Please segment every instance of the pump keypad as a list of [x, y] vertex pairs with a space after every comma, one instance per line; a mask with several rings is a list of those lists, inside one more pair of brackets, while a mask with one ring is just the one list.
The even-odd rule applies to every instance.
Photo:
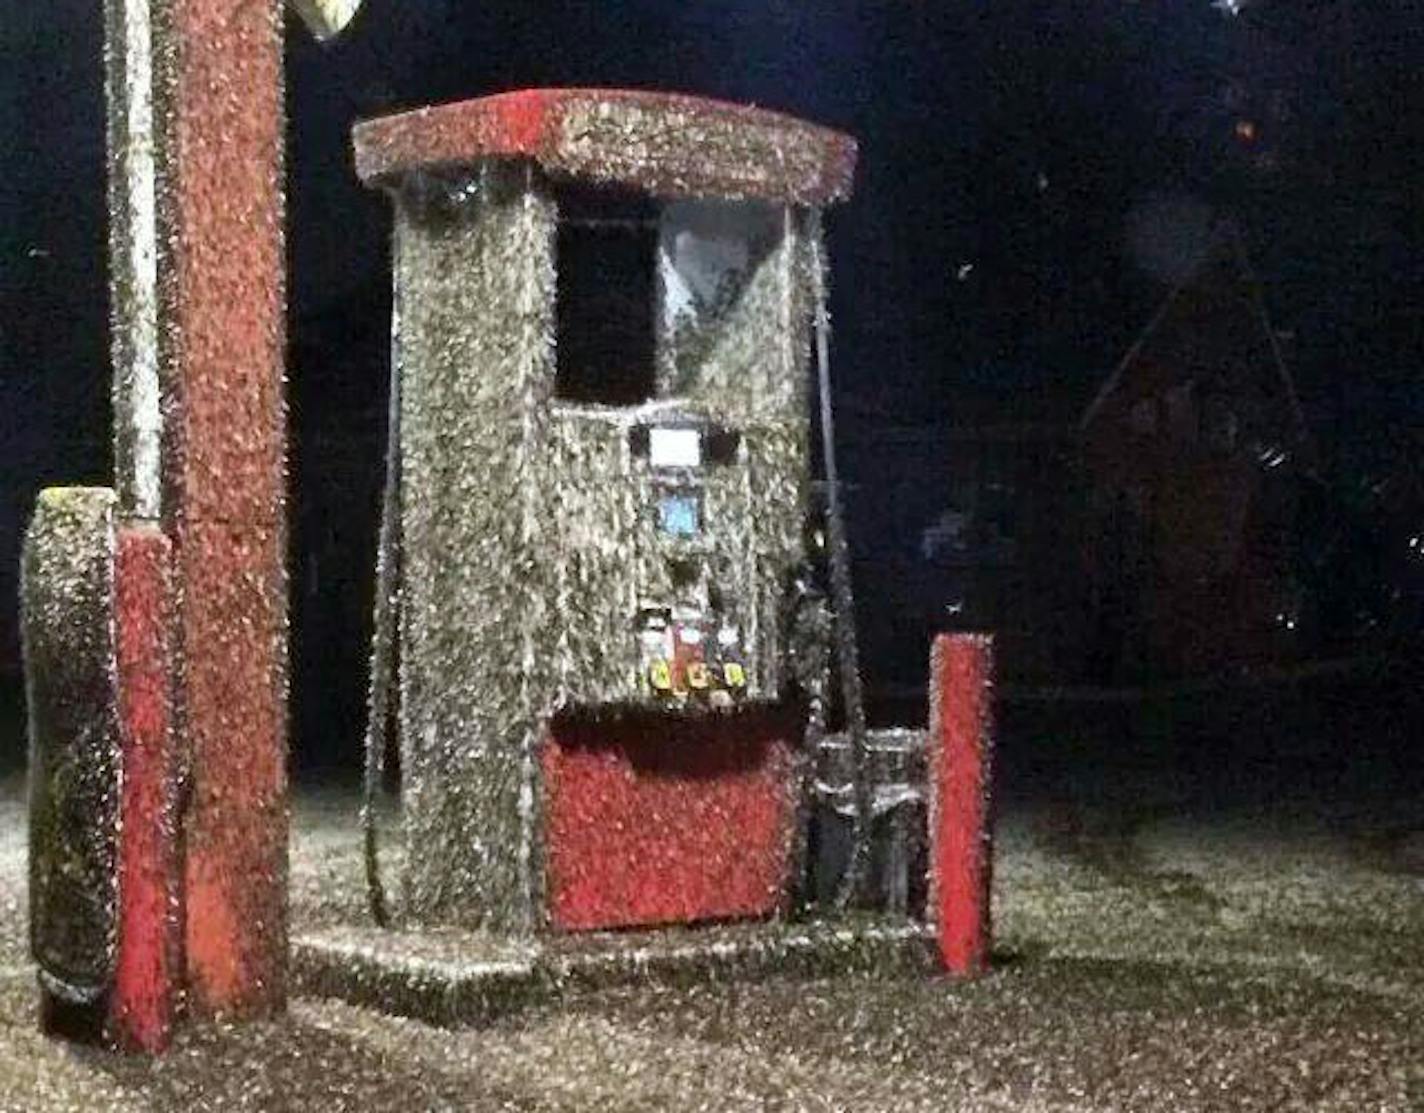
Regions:
[[715, 617], [678, 621], [660, 611], [646, 614], [643, 621], [644, 676], [647, 688], [658, 701], [675, 705], [704, 704], [716, 707], [731, 707], [744, 696], [748, 687], [746, 669], [740, 658], [740, 640], [734, 628], [722, 625]]

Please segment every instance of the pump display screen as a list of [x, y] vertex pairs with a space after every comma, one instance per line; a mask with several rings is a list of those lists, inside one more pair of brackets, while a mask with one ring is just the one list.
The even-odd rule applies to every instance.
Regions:
[[701, 532], [701, 509], [697, 494], [689, 493], [666, 493], [658, 499], [658, 515], [659, 529], [665, 534], [678, 537], [695, 537]]
[[673, 467], [700, 467], [702, 462], [702, 444], [699, 430], [691, 428], [664, 428], [654, 427], [649, 432], [649, 462], [654, 468]]

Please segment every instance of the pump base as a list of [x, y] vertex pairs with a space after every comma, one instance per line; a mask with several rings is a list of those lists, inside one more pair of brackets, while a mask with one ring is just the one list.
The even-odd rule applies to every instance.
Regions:
[[293, 941], [292, 972], [297, 993], [331, 998], [444, 1026], [479, 1024], [532, 1004], [579, 992], [620, 986], [753, 980], [770, 976], [820, 977], [857, 971], [928, 973], [936, 970], [933, 927], [924, 923], [870, 915], [827, 920], [758, 922], [618, 933], [583, 933], [521, 940], [485, 934], [438, 929], [391, 932], [369, 927], [343, 927], [300, 935]]

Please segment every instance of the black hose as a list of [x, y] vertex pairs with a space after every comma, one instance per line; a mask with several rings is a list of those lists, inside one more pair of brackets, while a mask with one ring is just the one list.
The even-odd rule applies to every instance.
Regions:
[[816, 267], [816, 303], [815, 324], [817, 369], [826, 493], [828, 556], [835, 627], [835, 643], [846, 730], [851, 749], [854, 805], [851, 852], [834, 901], [838, 910], [848, 907], [857, 897], [863, 887], [870, 857], [871, 801], [866, 723], [859, 666], [851, 572], [835, 451], [835, 437], [829, 361], [829, 322], [826, 304], [823, 261], [818, 257]]
[[386, 461], [378, 542], [372, 649], [369, 675], [362, 816], [363, 844], [368, 905], [373, 921], [382, 928], [390, 924], [390, 916], [380, 872], [377, 811], [377, 800], [384, 779], [392, 694], [396, 689], [396, 655], [399, 627], [401, 474], [400, 449], [401, 368], [397, 349], [398, 327], [393, 330], [388, 411]]

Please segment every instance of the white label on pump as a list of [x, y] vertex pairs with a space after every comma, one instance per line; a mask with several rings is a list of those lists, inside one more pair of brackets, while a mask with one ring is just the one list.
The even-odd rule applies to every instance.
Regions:
[[649, 461], [652, 467], [700, 467], [702, 462], [701, 437], [699, 430], [690, 428], [663, 428], [655, 427], [649, 430]]

